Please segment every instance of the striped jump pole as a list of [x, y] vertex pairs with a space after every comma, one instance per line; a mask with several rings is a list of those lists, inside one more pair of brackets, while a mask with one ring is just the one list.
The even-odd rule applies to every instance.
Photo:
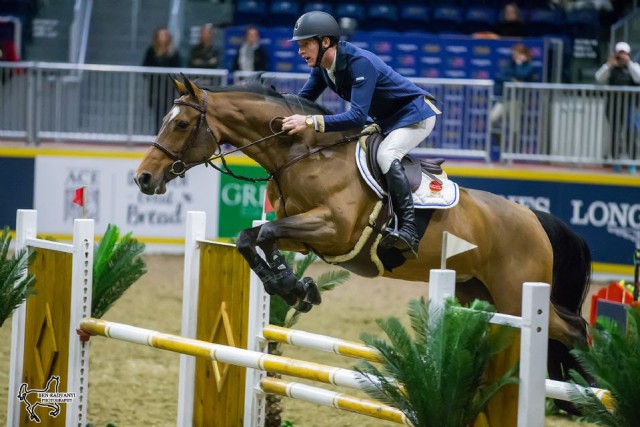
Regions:
[[286, 328], [273, 325], [269, 325], [262, 330], [263, 338], [269, 341], [289, 344], [298, 347], [328, 352], [349, 357], [367, 360], [373, 362], [381, 362], [381, 357], [377, 350], [357, 342], [349, 341], [293, 329]]
[[168, 334], [124, 324], [91, 318], [81, 320], [80, 326], [81, 330], [91, 335], [97, 335], [131, 343], [147, 346], [237, 366], [282, 374], [359, 390], [363, 388], [367, 379], [358, 372], [341, 368], [248, 350], [209, 342], [191, 339], [176, 335]]
[[[273, 325], [270, 325], [263, 329], [263, 338], [269, 341], [292, 345], [297, 347], [327, 352], [349, 357], [367, 360], [371, 362], [381, 362], [381, 357], [378, 351], [361, 343], [346, 340]], [[570, 401], [570, 391], [575, 390], [585, 393], [587, 388], [558, 381], [546, 379], [545, 386], [545, 396], [554, 399]], [[607, 408], [612, 409], [613, 403], [610, 391], [590, 386], [588, 390], [598, 397]], [[495, 322], [502, 324], [508, 324], [515, 327], [520, 325], [521, 321], [513, 316], [503, 315], [504, 317], [497, 316]]]
[[266, 393], [270, 393], [305, 401], [352, 412], [384, 420], [406, 425], [413, 425], [408, 419], [404, 413], [397, 409], [372, 400], [358, 398], [344, 394], [298, 383], [286, 381], [270, 377], [266, 377], [260, 382], [261, 389]]

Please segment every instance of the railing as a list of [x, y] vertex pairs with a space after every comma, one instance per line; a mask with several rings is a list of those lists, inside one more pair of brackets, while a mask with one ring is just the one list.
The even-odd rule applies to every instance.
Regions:
[[[632, 48], [632, 52], [635, 52], [640, 46], [640, 9], [635, 9], [613, 25], [610, 32], [609, 52], [613, 52], [615, 43], [622, 41], [628, 42]], [[637, 52], [634, 57], [635, 58], [639, 57]]]
[[[44, 140], [119, 142], [124, 143], [150, 143], [155, 136], [162, 118], [170, 108], [176, 93], [166, 74], [176, 75], [183, 73], [204, 87], [227, 85], [228, 75], [226, 70], [155, 68], [144, 67], [25, 62], [21, 63], [0, 63], [0, 76], [6, 76], [4, 85], [0, 86], [0, 97], [11, 101], [0, 104], [0, 137], [24, 140], [34, 144]], [[488, 125], [488, 115], [493, 89], [493, 81], [487, 80], [424, 79], [411, 79], [438, 98], [442, 113], [430, 137], [415, 150], [413, 154], [473, 158], [489, 161], [490, 136]], [[308, 78], [308, 74], [278, 73], [263, 73], [262, 82], [273, 85], [281, 92], [296, 93]], [[318, 101], [334, 112], [344, 111], [348, 104], [330, 91], [326, 91]], [[236, 73], [232, 80], [238, 84], [247, 78], [247, 74]]]
[[175, 90], [167, 74], [176, 76], [182, 73], [205, 87], [227, 85], [227, 70], [183, 69], [71, 64], [65, 63], [0, 63], [0, 76], [4, 84], [0, 86], [0, 98], [7, 101], [0, 104], [0, 137], [23, 140], [33, 144], [42, 140], [96, 142], [150, 143], [156, 134], [163, 116], [168, 112], [175, 97]]
[[506, 116], [502, 122], [501, 160], [506, 161], [522, 160], [526, 161], [591, 164], [640, 165], [637, 155], [640, 102], [640, 88], [634, 87], [532, 83], [506, 83], [504, 97]]
[[[442, 115], [438, 117], [435, 127], [431, 135], [414, 150], [413, 154], [420, 155], [473, 158], [486, 161], [490, 161], [490, 130], [488, 124], [488, 112], [491, 106], [493, 90], [493, 80], [450, 79], [411, 78], [409, 79], [435, 96], [442, 111]], [[297, 93], [307, 80], [309, 74], [265, 72], [261, 76], [263, 81], [284, 93]], [[317, 101], [335, 113], [344, 112], [349, 104], [327, 89]], [[251, 73], [236, 72], [233, 76], [235, 84], [239, 84], [251, 77]]]

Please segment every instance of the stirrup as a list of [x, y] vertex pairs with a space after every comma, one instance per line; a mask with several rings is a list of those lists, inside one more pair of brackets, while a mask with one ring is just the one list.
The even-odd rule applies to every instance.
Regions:
[[410, 239], [416, 241], [415, 247], [408, 241], [396, 230], [391, 232], [385, 236], [380, 240], [379, 247], [384, 250], [394, 248], [401, 252], [401, 253], [405, 259], [418, 259], [419, 242], [415, 239]]

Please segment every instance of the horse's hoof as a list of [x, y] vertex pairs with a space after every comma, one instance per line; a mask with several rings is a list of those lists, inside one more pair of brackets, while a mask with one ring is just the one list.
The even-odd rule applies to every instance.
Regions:
[[308, 277], [304, 277], [301, 281], [298, 282], [298, 286], [301, 286], [304, 296], [303, 301], [304, 301], [313, 305], [319, 305], [321, 302], [321, 295], [319, 289], [317, 285], [312, 278]]
[[294, 306], [293, 307], [294, 309], [302, 313], [306, 313], [310, 311], [313, 307], [313, 305], [305, 301], [302, 301]]

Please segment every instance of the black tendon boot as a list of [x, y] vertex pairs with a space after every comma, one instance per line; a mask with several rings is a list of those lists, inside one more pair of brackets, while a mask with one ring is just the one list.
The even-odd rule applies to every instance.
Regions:
[[387, 228], [388, 234], [381, 240], [380, 245], [383, 249], [394, 247], [400, 251], [405, 258], [410, 259], [417, 259], [419, 243], [419, 238], [417, 234], [415, 223], [415, 213], [411, 189], [403, 168], [399, 160], [394, 160], [389, 170], [385, 175], [387, 186], [387, 190], [392, 202], [395, 213], [397, 217], [396, 228]]

